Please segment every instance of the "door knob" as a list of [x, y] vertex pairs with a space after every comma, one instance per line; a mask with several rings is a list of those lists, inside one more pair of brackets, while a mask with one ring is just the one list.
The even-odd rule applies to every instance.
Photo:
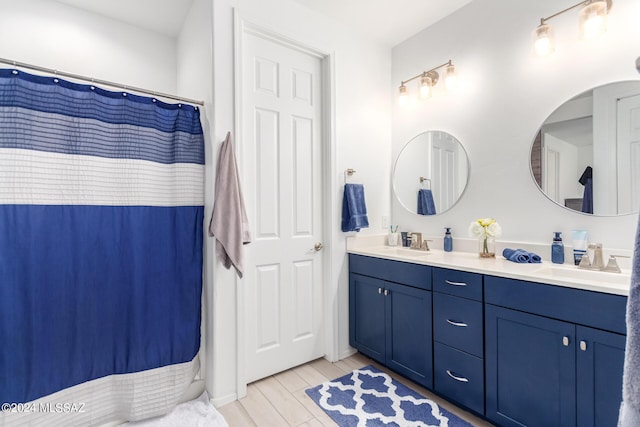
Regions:
[[321, 251], [319, 250], [323, 249], [323, 244], [321, 242], [317, 242], [314, 246], [314, 250], [317, 251]]

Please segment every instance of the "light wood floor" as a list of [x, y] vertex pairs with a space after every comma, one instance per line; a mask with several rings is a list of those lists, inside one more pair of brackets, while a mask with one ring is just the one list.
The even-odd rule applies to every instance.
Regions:
[[342, 376], [354, 370], [370, 364], [387, 373], [400, 382], [439, 404], [440, 406], [466, 420], [475, 426], [490, 426], [492, 425], [436, 396], [424, 388], [392, 372], [358, 353], [350, 357], [335, 363], [331, 363], [324, 359], [319, 359], [248, 385], [247, 397], [223, 406], [217, 409], [225, 418], [230, 427], [307, 427], [334, 426], [338, 425], [305, 393], [305, 389]]

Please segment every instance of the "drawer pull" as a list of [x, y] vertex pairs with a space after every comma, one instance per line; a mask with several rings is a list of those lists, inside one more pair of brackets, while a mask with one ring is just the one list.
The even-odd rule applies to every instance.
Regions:
[[460, 322], [456, 322], [448, 319], [446, 319], [447, 323], [448, 323], [451, 325], [458, 327], [467, 327], [468, 325], [468, 324]]
[[446, 373], [453, 379], [457, 381], [466, 383], [470, 381], [467, 378], [463, 377], [459, 377], [453, 374], [452, 373], [450, 370], [446, 370]]
[[461, 282], [455, 282], [447, 280], [445, 280], [445, 283], [454, 286], [467, 286], [467, 283]]

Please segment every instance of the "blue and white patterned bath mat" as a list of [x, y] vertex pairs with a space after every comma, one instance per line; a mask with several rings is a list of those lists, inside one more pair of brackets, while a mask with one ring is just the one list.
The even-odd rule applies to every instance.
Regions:
[[400, 383], [394, 380], [388, 375], [371, 366], [366, 366], [347, 375], [306, 390], [307, 394], [341, 427], [462, 427], [472, 427], [470, 424]]

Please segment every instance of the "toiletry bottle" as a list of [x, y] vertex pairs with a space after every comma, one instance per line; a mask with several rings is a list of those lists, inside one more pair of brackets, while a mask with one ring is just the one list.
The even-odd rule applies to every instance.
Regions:
[[558, 264], [564, 264], [564, 246], [562, 241], [561, 232], [554, 232], [555, 234], [552, 245], [551, 250], [551, 254], [552, 262]]
[[447, 252], [451, 252], [452, 250], [452, 245], [453, 247], [452, 241], [451, 228], [449, 227], [445, 227], [446, 230], [444, 238], [444, 251]]

